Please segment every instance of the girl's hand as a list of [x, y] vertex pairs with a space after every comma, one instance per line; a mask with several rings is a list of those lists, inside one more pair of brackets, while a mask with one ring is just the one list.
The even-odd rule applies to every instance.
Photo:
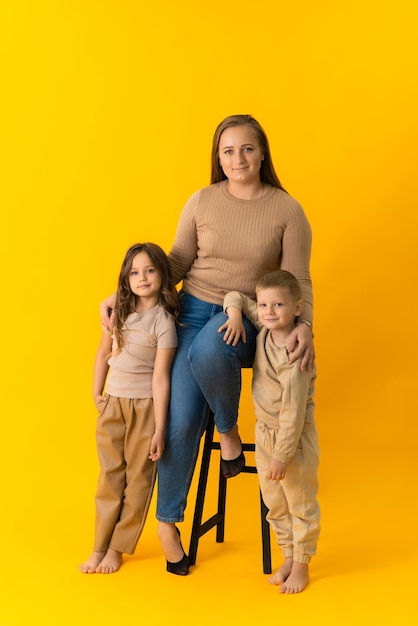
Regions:
[[94, 402], [96, 406], [100, 411], [102, 407], [102, 404], [107, 402], [108, 398], [107, 394], [103, 394], [98, 395], [93, 395]]
[[286, 472], [287, 464], [279, 461], [275, 459], [272, 459], [269, 464], [266, 477], [271, 480], [275, 481], [284, 479]]
[[302, 356], [302, 359], [300, 367], [301, 371], [311, 371], [313, 367], [315, 357], [312, 330], [306, 323], [301, 323], [295, 327], [295, 328], [290, 335], [286, 346], [290, 354], [289, 362], [292, 363]]
[[114, 308], [116, 300], [116, 296], [117, 295], [113, 294], [110, 296], [100, 304], [100, 314], [103, 328], [108, 331], [112, 329], [114, 324]]
[[155, 462], [156, 461], [161, 458], [163, 452], [165, 448], [165, 443], [163, 434], [154, 433], [151, 442], [150, 450], [149, 459]]
[[242, 312], [236, 307], [228, 307], [228, 319], [218, 330], [219, 334], [225, 330], [223, 339], [227, 345], [237, 346], [239, 339], [245, 344], [246, 342], [246, 332], [242, 320]]

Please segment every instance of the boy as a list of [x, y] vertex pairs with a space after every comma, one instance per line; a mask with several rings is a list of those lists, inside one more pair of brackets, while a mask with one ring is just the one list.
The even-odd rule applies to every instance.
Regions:
[[224, 308], [229, 320], [220, 330], [225, 330], [224, 341], [235, 346], [241, 336], [245, 343], [245, 335], [241, 317], [243, 313], [260, 331], [257, 338], [257, 347], [253, 370], [252, 393], [256, 416], [256, 464], [263, 498], [269, 510], [267, 518], [275, 532], [284, 557], [284, 562], [277, 572], [269, 579], [270, 583], [280, 586], [280, 592], [291, 594], [301, 592], [309, 582], [308, 568], [311, 557], [316, 553], [316, 545], [320, 529], [319, 524], [320, 511], [316, 498], [318, 487], [317, 472], [319, 455], [318, 440], [314, 417], [314, 404], [313, 400], [315, 371], [300, 371], [300, 359], [290, 365], [286, 342], [302, 311], [303, 305], [299, 283], [293, 275], [282, 270], [269, 273], [260, 279], [256, 287], [256, 303], [244, 295], [237, 292], [229, 292], [224, 298]]

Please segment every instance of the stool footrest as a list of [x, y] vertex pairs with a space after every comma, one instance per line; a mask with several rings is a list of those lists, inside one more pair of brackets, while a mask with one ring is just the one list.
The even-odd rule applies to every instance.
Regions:
[[[197, 532], [199, 537], [203, 536], [205, 534], [210, 530], [221, 523], [223, 523], [224, 518], [224, 514], [220, 513], [216, 513], [201, 524]], [[220, 543], [223, 543], [223, 538], [218, 540], [218, 538], [215, 540]]]
[[[242, 449], [245, 453], [245, 451], [250, 451], [254, 452], [255, 450], [255, 444], [251, 443], [242, 443]], [[216, 441], [212, 441], [211, 444], [211, 449], [214, 450], [220, 450], [220, 443]]]

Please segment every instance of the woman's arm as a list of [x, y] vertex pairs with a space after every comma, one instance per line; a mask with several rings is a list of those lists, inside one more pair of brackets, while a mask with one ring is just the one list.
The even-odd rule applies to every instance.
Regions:
[[[304, 305], [300, 318], [306, 320], [312, 324], [313, 320], [313, 303], [312, 284], [310, 272], [310, 263], [312, 240], [311, 228], [302, 208], [296, 200], [293, 206], [286, 224], [282, 242], [281, 269], [291, 272], [299, 281], [301, 288]], [[291, 353], [290, 363], [302, 357], [300, 369], [310, 371], [313, 367], [315, 354], [314, 349], [312, 327], [302, 322], [292, 331], [287, 347]]]
[[302, 207], [294, 199], [294, 203], [290, 210], [283, 235], [280, 268], [293, 274], [300, 283], [304, 305], [300, 318], [308, 320], [312, 325], [313, 321], [313, 303], [312, 284], [310, 272], [310, 265], [312, 241], [312, 234], [310, 226]]
[[108, 331], [103, 330], [100, 343], [96, 355], [93, 373], [93, 398], [96, 406], [101, 402], [103, 402], [106, 398], [103, 394], [103, 392], [107, 375], [109, 369], [108, 360], [112, 347], [112, 338]]
[[149, 459], [156, 461], [161, 457], [165, 446], [164, 439], [164, 433], [166, 424], [170, 392], [170, 373], [172, 361], [175, 353], [176, 348], [165, 348], [161, 349], [157, 349], [152, 380], [152, 389], [154, 410], [155, 422], [155, 431], [151, 443]]
[[176, 284], [183, 280], [197, 256], [198, 248], [197, 237], [196, 220], [195, 215], [199, 197], [199, 192], [195, 192], [187, 202], [180, 216], [173, 245], [168, 255], [173, 279], [174, 283]]
[[116, 294], [113, 294], [110, 296], [100, 304], [100, 313], [102, 325], [104, 329], [109, 331], [112, 329], [114, 321], [114, 308], [116, 300]]

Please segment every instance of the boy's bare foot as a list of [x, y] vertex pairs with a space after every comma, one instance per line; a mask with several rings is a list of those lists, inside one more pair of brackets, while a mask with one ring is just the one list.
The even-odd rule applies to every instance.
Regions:
[[105, 556], [99, 564], [96, 569], [96, 573], [109, 574], [118, 571], [123, 561], [122, 553], [111, 549], [108, 549]]
[[106, 552], [93, 552], [89, 559], [85, 562], [79, 566], [79, 570], [83, 573], [95, 573], [98, 565], [102, 561], [106, 554]]
[[238, 428], [236, 425], [230, 432], [226, 433], [220, 433], [219, 435], [221, 451], [221, 458], [227, 461], [232, 460], [238, 458], [242, 451], [242, 447], [241, 440], [238, 433]]
[[293, 594], [303, 591], [309, 582], [308, 565], [296, 562], [293, 562], [292, 568], [290, 574], [286, 580], [281, 586], [280, 593]]
[[279, 585], [283, 584], [289, 576], [292, 570], [293, 561], [292, 557], [287, 557], [281, 566], [273, 576], [269, 578], [269, 584]]

